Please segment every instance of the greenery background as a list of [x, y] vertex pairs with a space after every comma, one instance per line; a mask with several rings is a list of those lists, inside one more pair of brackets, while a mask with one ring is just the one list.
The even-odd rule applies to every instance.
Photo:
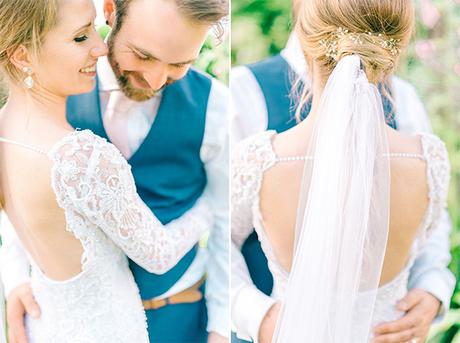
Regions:
[[[452, 165], [452, 177], [449, 196], [449, 211], [453, 224], [451, 239], [452, 262], [449, 267], [459, 279], [460, 273], [460, 114], [460, 0], [420, 0], [415, 2], [417, 7], [417, 28], [409, 49], [403, 58], [397, 74], [415, 86], [429, 114], [435, 132], [446, 142]], [[291, 5], [289, 0], [232, 0], [232, 47], [231, 52], [232, 64], [236, 65], [254, 62], [263, 58], [277, 53], [284, 47], [291, 29]], [[446, 320], [432, 328], [429, 342], [460, 342], [460, 292], [458, 282]]]

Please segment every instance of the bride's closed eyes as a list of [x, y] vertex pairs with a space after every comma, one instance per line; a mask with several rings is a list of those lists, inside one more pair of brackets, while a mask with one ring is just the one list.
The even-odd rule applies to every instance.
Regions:
[[74, 42], [79, 43], [86, 41], [89, 37], [90, 31], [95, 31], [93, 32], [97, 34], [97, 32], [95, 26], [94, 19], [93, 21], [89, 23], [80, 29], [79, 29], [77, 34], [73, 37]]
[[83, 35], [79, 36], [75, 38], [74, 39], [75, 42], [79, 43], [84, 41], [88, 39], [88, 36], [86, 35]]

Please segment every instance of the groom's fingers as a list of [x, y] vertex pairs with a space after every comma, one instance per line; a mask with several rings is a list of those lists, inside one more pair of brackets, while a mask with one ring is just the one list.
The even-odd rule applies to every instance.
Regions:
[[28, 314], [34, 318], [39, 318], [40, 316], [40, 309], [38, 304], [33, 296], [32, 292], [31, 291], [29, 292], [23, 293], [21, 297], [21, 301], [27, 313]]
[[10, 340], [15, 343], [27, 343], [27, 338], [25, 329], [24, 318], [25, 314], [27, 313], [35, 318], [38, 318], [40, 314], [40, 309], [34, 298], [29, 284], [24, 284], [15, 288], [10, 294], [7, 299], [7, 321]]
[[417, 333], [416, 333], [415, 329], [410, 329], [401, 332], [388, 334], [381, 336], [375, 338], [373, 342], [374, 343], [399, 343], [409, 341], [412, 339], [417, 337]]
[[408, 311], [422, 301], [424, 296], [426, 292], [423, 291], [418, 289], [413, 289], [408, 292], [404, 298], [399, 301], [397, 305], [399, 310], [404, 311]]
[[17, 343], [27, 343], [27, 339], [25, 331], [24, 318], [25, 309], [19, 304], [14, 302], [7, 304], [7, 311], [8, 333], [10, 342]]
[[416, 327], [420, 319], [417, 313], [412, 313], [410, 312], [400, 319], [396, 321], [391, 322], [382, 324], [376, 327], [374, 331], [375, 335], [381, 335], [400, 332], [406, 330], [412, 329], [412, 328]]

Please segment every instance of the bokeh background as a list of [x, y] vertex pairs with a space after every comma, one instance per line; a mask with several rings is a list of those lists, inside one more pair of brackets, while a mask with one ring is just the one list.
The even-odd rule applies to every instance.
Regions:
[[[403, 58], [397, 74], [415, 86], [429, 114], [434, 130], [446, 143], [452, 165], [452, 176], [449, 197], [449, 211], [453, 224], [451, 239], [452, 262], [449, 266], [459, 280], [460, 274], [460, 0], [417, 0], [416, 4], [417, 10], [417, 23], [416, 32], [407, 53]], [[284, 47], [291, 29], [291, 4], [289, 0], [232, 0], [232, 29], [231, 56], [233, 65], [251, 63], [277, 53]], [[446, 320], [432, 328], [429, 342], [460, 342], [460, 292], [458, 282]]]

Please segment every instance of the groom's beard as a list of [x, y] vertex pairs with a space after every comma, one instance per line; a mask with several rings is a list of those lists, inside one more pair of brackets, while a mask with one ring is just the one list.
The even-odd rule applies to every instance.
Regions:
[[113, 51], [113, 37], [111, 36], [108, 40], [109, 53], [108, 54], [108, 59], [116, 78], [121, 91], [130, 99], [136, 101], [140, 102], [148, 100], [155, 96], [158, 92], [167, 86], [175, 82], [176, 80], [168, 78], [165, 84], [161, 88], [157, 90], [151, 89], [142, 89], [134, 87], [131, 83], [128, 76], [131, 75], [131, 77], [137, 78], [139, 82], [146, 82], [145, 79], [136, 72], [126, 72], [122, 73], [119, 65], [114, 56]]

